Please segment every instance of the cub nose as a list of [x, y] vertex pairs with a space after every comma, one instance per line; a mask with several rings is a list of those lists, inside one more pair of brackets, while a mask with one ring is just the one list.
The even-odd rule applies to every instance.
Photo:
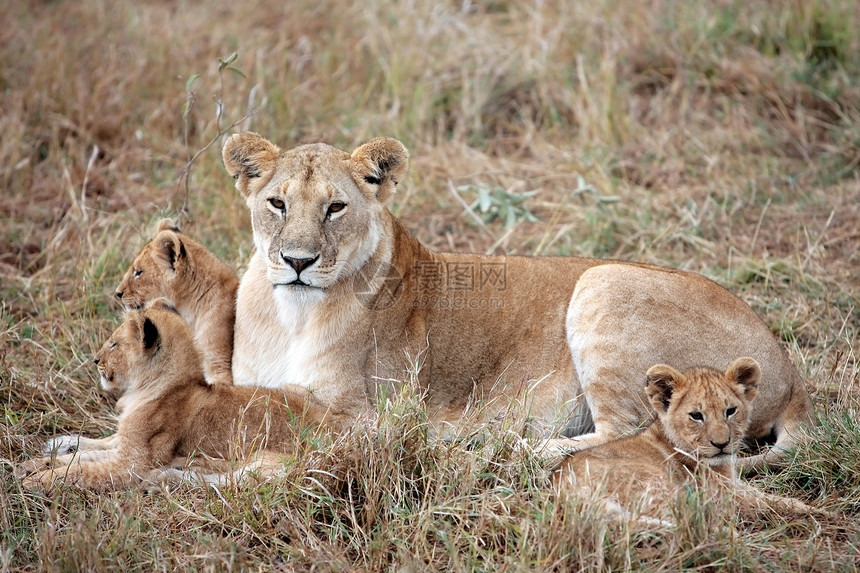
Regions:
[[304, 269], [305, 269], [315, 263], [319, 258], [319, 254], [315, 257], [311, 258], [295, 258], [286, 256], [281, 254], [282, 259], [290, 266], [294, 269], [298, 276]]
[[730, 442], [728, 441], [720, 443], [717, 443], [713, 441], [709, 442], [716, 448], [722, 451], [726, 447], [728, 446]]
[[117, 291], [116, 290], [115, 295], [118, 299], [122, 299], [124, 293], [121, 291]]
[[98, 358], [94, 358], [93, 360], [94, 364], [98, 365], [100, 361], [100, 359]]

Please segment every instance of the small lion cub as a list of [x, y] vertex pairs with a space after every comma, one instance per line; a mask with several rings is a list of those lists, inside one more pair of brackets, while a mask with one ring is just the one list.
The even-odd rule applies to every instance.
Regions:
[[246, 386], [210, 385], [204, 380], [201, 357], [187, 324], [167, 302], [160, 298], [143, 310], [131, 311], [95, 356], [103, 388], [124, 392], [125, 403], [114, 439], [116, 450], [68, 455], [32, 460], [21, 465], [16, 473], [29, 489], [49, 489], [57, 482], [103, 491], [124, 488], [147, 479], [175, 459], [199, 454], [204, 458], [239, 461], [244, 464], [234, 469], [234, 475], [244, 476], [251, 470], [263, 476], [276, 474], [281, 466], [281, 454], [295, 451], [300, 444], [303, 430], [324, 430], [337, 424], [343, 418], [320, 405], [306, 389], [297, 386], [283, 389], [269, 389]]
[[164, 219], [159, 222], [154, 238], [141, 249], [116, 290], [115, 296], [127, 310], [139, 309], [157, 298], [166, 298], [189, 325], [203, 357], [203, 364], [206, 380], [212, 384], [232, 384], [232, 361], [236, 298], [239, 282], [238, 275], [203, 245], [183, 234], [172, 219]]
[[603, 491], [602, 507], [610, 517], [631, 518], [630, 508], [639, 507], [642, 511], [636, 521], [649, 525], [670, 526], [671, 504], [678, 487], [696, 478], [707, 478], [704, 482], [726, 486], [742, 510], [754, 512], [766, 508], [791, 514], [806, 514], [817, 511], [801, 502], [758, 491], [738, 479], [735, 464], [735, 456], [748, 425], [752, 401], [756, 394], [761, 373], [759, 364], [751, 358], [738, 358], [723, 372], [708, 368], [697, 368], [682, 373], [667, 365], [654, 365], [646, 373], [646, 394], [658, 417], [643, 432], [569, 454], [554, 474], [553, 482], [561, 494], [574, 493], [586, 498]]

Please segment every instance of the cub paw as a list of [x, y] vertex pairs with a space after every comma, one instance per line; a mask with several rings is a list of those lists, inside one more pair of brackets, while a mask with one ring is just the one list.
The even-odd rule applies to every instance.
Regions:
[[48, 469], [29, 474], [22, 479], [22, 486], [26, 489], [32, 491], [42, 491], [46, 492], [52, 488], [57, 483], [62, 481], [62, 474], [58, 474], [51, 469]]
[[17, 479], [23, 480], [33, 474], [49, 470], [53, 467], [52, 462], [52, 458], [49, 457], [45, 458], [38, 458], [25, 461], [17, 465], [14, 472]]
[[57, 456], [66, 455], [74, 453], [78, 450], [81, 437], [77, 435], [62, 435], [49, 439], [44, 446], [44, 454], [47, 456]]

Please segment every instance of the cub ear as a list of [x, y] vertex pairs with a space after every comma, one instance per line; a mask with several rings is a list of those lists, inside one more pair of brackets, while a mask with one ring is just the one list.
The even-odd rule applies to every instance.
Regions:
[[375, 196], [380, 202], [384, 202], [396, 191], [395, 187], [400, 179], [404, 176], [408, 168], [409, 153], [405, 146], [399, 141], [393, 138], [379, 137], [371, 140], [354, 150], [351, 155], [353, 177], [358, 182], [359, 187]]
[[244, 197], [249, 197], [259, 191], [271, 178], [274, 173], [281, 150], [275, 145], [258, 134], [251, 132], [245, 132], [230, 136], [225, 142], [222, 152], [223, 161], [227, 171], [236, 181], [236, 187]]
[[678, 384], [683, 378], [682, 374], [670, 366], [661, 364], [650, 367], [646, 374], [646, 394], [650, 402], [658, 413], [664, 413], [668, 411], [672, 396]]
[[727, 369], [725, 374], [726, 378], [740, 385], [743, 389], [744, 395], [748, 400], [752, 400], [757, 394], [757, 390], [761, 375], [760, 365], [753, 359], [749, 357], [742, 357], [731, 363]]
[[181, 231], [179, 226], [173, 219], [169, 218], [164, 218], [159, 221], [157, 227], [156, 231], [156, 235], [163, 231], [172, 231], [178, 233]]
[[154, 349], [158, 341], [160, 335], [156, 326], [149, 317], [144, 317], [142, 328], [142, 340], [144, 349], [148, 351]]
[[177, 264], [187, 256], [187, 252], [184, 244], [176, 232], [168, 230], [159, 233], [154, 240], [155, 246], [153, 257], [156, 263], [163, 269], [171, 274], [175, 273]]

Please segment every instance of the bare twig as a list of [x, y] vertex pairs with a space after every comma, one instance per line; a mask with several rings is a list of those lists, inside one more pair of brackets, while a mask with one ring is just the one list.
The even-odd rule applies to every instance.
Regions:
[[191, 168], [196, 159], [217, 141], [226, 133], [255, 114], [257, 110], [252, 110], [233, 122], [228, 126], [219, 130], [217, 134], [204, 146], [195, 153], [188, 161], [180, 176], [177, 187], [184, 181], [185, 192], [184, 197], [184, 201], [178, 212], [178, 216], [190, 220], [191, 216], [188, 210], [189, 192], [190, 194], [189, 183], [189, 177]]

